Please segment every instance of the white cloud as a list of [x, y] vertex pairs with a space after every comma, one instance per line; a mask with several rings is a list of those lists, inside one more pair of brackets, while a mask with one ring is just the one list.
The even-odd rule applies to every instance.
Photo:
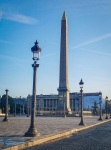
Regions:
[[19, 14], [6, 14], [5, 17], [5, 19], [10, 20], [17, 22], [28, 24], [36, 24], [37, 22], [38, 21], [34, 18], [23, 15]]
[[80, 48], [81, 50], [89, 52], [98, 53], [98, 54], [107, 56], [111, 57], [111, 53], [99, 51], [100, 50], [91, 50], [83, 48]]
[[17, 22], [27, 24], [35, 24], [39, 21], [38, 20], [32, 17], [26, 16], [21, 14], [17, 14], [7, 13], [0, 11], [0, 19], [4, 19]]
[[90, 40], [79, 44], [79, 45], [74, 46], [76, 47], [72, 47], [72, 49], [82, 47], [90, 44], [95, 43], [97, 42], [105, 39], [111, 37], [111, 33], [110, 33], [103, 35]]

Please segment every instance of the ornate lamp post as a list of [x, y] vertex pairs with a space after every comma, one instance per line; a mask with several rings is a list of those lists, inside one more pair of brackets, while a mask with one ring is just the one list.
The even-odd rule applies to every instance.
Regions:
[[4, 113], [4, 107], [2, 110], [2, 113]]
[[13, 104], [15, 104], [14, 107], [15, 105], [14, 112], [14, 116], [16, 116], [16, 102]]
[[63, 97], [64, 105], [64, 119], [66, 116], [66, 95], [67, 94], [63, 93]]
[[83, 120], [83, 87], [84, 83], [81, 78], [81, 81], [79, 83], [80, 87], [81, 99], [81, 120], [79, 124], [80, 125], [85, 125], [84, 121]]
[[111, 100], [109, 101], [110, 111], [110, 120], [111, 118]]
[[107, 95], [105, 99], [106, 103], [106, 109], [105, 107], [106, 111], [106, 115], [105, 119], [108, 119], [108, 99]]
[[100, 116], [98, 120], [101, 121], [102, 121], [102, 111], [101, 107], [102, 99], [101, 101], [102, 95], [101, 91], [100, 93], [99, 91], [99, 98], [100, 110]]
[[31, 49], [31, 50], [33, 54], [33, 58], [32, 58], [34, 61], [33, 65], [32, 63], [33, 71], [33, 89], [32, 98], [32, 102], [31, 117], [31, 121], [30, 126], [28, 130], [25, 134], [25, 136], [30, 137], [34, 137], [39, 135], [39, 134], [36, 128], [35, 127], [35, 120], [36, 106], [36, 75], [37, 67], [39, 67], [39, 63], [38, 65], [37, 62], [39, 59], [40, 54], [41, 50], [41, 48], [39, 48], [38, 43], [36, 40], [35, 44]]
[[30, 95], [28, 95], [27, 98], [27, 117], [31, 116], [29, 114], [29, 101]]
[[8, 121], [8, 91], [10, 90], [6, 89], [5, 92], [6, 90], [6, 108], [5, 119], [4, 117], [3, 121]]
[[63, 108], [62, 112], [64, 119], [66, 116], [66, 92], [65, 94], [64, 92], [60, 94], [59, 97], [59, 98], [62, 102], [64, 107]]
[[22, 111], [23, 109], [22, 113], [24, 116], [24, 101], [23, 104], [23, 108]]
[[14, 102], [14, 116], [16, 116], [16, 104], [17, 96]]
[[21, 115], [21, 106], [20, 108], [20, 117]]

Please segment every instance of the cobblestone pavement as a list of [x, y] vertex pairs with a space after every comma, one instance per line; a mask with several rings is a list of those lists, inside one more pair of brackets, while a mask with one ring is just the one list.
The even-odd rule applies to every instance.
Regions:
[[90, 129], [79, 132], [78, 132], [72, 136], [61, 140], [49, 143], [42, 145], [40, 145], [35, 147], [24, 149], [27, 150], [111, 150], [111, 121], [106, 123], [105, 123], [95, 127], [91, 128]]
[[[46, 137], [50, 135], [54, 135], [61, 132], [66, 131], [68, 131], [72, 129], [77, 129], [82, 127], [78, 125], [80, 121], [80, 117], [65, 117], [67, 118], [59, 117], [36, 117], [36, 127], [38, 131], [40, 134], [40, 136], [35, 138], [28, 137], [24, 137], [24, 133], [28, 130], [30, 123], [30, 117], [23, 116], [25, 117], [9, 117], [9, 121], [7, 122], [3, 122], [3, 117], [0, 117], [0, 149], [1, 149], [12, 146], [13, 145], [18, 145], [26, 142], [30, 140], [35, 140], [40, 139], [44, 137]], [[93, 124], [95, 124], [100, 121], [97, 121], [98, 116], [94, 117], [94, 116], [92, 117], [84, 117], [84, 121], [86, 124], [86, 126]]]

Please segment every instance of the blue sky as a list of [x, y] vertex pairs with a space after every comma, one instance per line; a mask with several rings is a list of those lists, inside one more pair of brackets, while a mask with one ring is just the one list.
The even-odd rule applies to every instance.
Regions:
[[48, 94], [57, 93], [57, 89], [59, 85], [59, 70], [60, 48], [61, 19], [65, 9], [68, 23], [68, 45], [69, 55], [68, 53], [69, 61], [69, 85], [71, 92], [79, 92], [79, 82], [82, 77], [84, 84], [84, 92], [97, 92], [102, 91], [104, 98], [107, 94], [110, 100], [111, 96], [111, 63], [110, 59], [111, 55], [111, 0], [68, 0], [15, 0], [0, 0], [0, 95], [5, 94], [5, 89], [8, 88], [9, 90], [9, 95], [13, 97], [20, 96], [26, 97], [28, 94], [32, 94], [32, 87], [33, 71], [31, 65], [33, 63], [31, 51], [32, 46], [37, 39], [42, 50], [41, 55], [39, 62], [40, 66], [37, 72], [37, 94]]

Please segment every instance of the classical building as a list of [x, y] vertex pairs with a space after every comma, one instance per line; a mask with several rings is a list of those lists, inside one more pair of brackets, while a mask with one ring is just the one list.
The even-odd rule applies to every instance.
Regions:
[[[64, 109], [59, 110], [58, 108], [59, 98], [58, 94], [50, 95], [46, 95], [40, 94], [42, 95], [37, 95], [36, 98], [37, 102], [36, 109], [38, 114], [59, 114], [57, 113], [62, 114], [64, 114], [64, 110], [67, 115], [68, 113], [66, 109], [66, 107], [64, 107]], [[84, 93], [83, 96], [83, 110], [86, 111], [91, 111], [93, 110], [94, 102], [96, 102], [98, 106], [98, 110], [99, 112], [100, 105], [100, 101], [99, 92], [95, 93]], [[80, 114], [81, 104], [80, 93], [76, 93], [77, 92], [73, 93], [70, 93], [70, 106], [72, 114]], [[30, 114], [31, 108], [31, 104], [32, 96], [30, 95], [28, 95], [27, 98], [16, 98], [13, 100], [17, 103], [15, 104], [19, 104], [23, 107], [26, 107], [27, 111], [29, 111], [29, 115]], [[101, 96], [102, 106], [103, 111], [105, 107], [105, 101]]]
[[[40, 94], [42, 95], [37, 95], [37, 107], [36, 105], [37, 112], [46, 113], [44, 112], [48, 113], [61, 114], [59, 113], [63, 114], [65, 110], [66, 115], [67, 114], [68, 114], [66, 107], [64, 105], [64, 109], [58, 109], [59, 103], [59, 96], [57, 94], [51, 95], [44, 95]], [[100, 101], [99, 92], [95, 93], [84, 93], [83, 96], [83, 104], [84, 102], [83, 109], [85, 111], [91, 111], [93, 109], [94, 103], [95, 102], [97, 102], [98, 107], [98, 111], [100, 107]], [[74, 113], [80, 113], [81, 105], [81, 100], [80, 93], [76, 93], [77, 92], [73, 93], [70, 93], [70, 104], [71, 112]], [[101, 96], [102, 105], [102, 109], [104, 109], [105, 101]], [[28, 98], [31, 100], [31, 97]]]

